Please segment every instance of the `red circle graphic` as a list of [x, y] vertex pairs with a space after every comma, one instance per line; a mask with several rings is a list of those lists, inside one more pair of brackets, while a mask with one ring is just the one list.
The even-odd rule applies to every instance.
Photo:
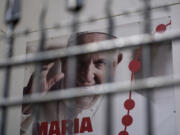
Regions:
[[134, 100], [130, 99], [127, 99], [124, 104], [124, 107], [128, 110], [130, 110], [134, 108], [135, 107], [135, 103]]
[[121, 135], [129, 135], [127, 131], [122, 131], [118, 134]]
[[125, 115], [124, 117], [123, 115], [122, 121], [123, 125], [128, 126], [132, 124], [133, 120], [133, 118], [129, 115]]
[[165, 32], [166, 30], [166, 25], [164, 24], [159, 24], [156, 28], [156, 32], [161, 33]]
[[132, 60], [129, 65], [129, 68], [131, 72], [136, 72], [140, 69], [141, 65], [141, 64], [138, 60], [134, 59], [136, 60]]

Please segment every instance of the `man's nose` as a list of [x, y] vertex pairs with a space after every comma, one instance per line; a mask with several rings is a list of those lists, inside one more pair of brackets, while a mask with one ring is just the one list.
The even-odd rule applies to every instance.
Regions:
[[95, 72], [93, 71], [95, 71], [94, 68], [94, 67], [92, 63], [90, 64], [86, 67], [85, 76], [84, 74], [85, 83], [91, 83], [89, 84], [94, 83]]

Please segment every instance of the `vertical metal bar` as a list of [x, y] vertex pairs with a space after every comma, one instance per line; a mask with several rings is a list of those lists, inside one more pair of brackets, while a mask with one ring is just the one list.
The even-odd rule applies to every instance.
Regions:
[[[13, 52], [14, 38], [13, 34], [15, 27], [18, 23], [20, 19], [21, 12], [20, 11], [20, 1], [18, 0], [8, 0], [7, 2], [5, 16], [5, 21], [8, 26], [7, 38], [8, 42], [8, 46], [7, 59], [12, 57], [13, 56]], [[9, 94], [10, 80], [11, 72], [11, 68], [9, 65], [5, 70], [5, 75], [3, 91], [3, 97], [6, 98], [7, 98]], [[0, 134], [2, 135], [6, 135], [7, 119], [7, 107], [3, 106], [5, 107], [2, 107], [1, 121], [1, 125]]]
[[[76, 84], [75, 81], [76, 83], [76, 67], [77, 69], [76, 63], [77, 59], [76, 61], [76, 57], [71, 57], [67, 58], [67, 70], [66, 77], [67, 75], [66, 83], [66, 87], [69, 88], [74, 88]], [[75, 116], [76, 114], [75, 115], [76, 104], [74, 100], [69, 100], [68, 102], [69, 106], [71, 109], [72, 110], [67, 110], [67, 113], [66, 111], [68, 118], [68, 119], [72, 120]], [[78, 18], [78, 14], [76, 13], [74, 13], [73, 16], [72, 31], [74, 34], [75, 36], [78, 30], [78, 23], [77, 25], [78, 21], [77, 23], [78, 19], [76, 18]], [[77, 42], [76, 39], [76, 37], [71, 44], [70, 46], [75, 46]], [[73, 132], [68, 130], [68, 135], [72, 135], [74, 134]]]
[[[79, 28], [78, 23], [79, 13], [81, 10], [83, 5], [83, 1], [81, 0], [67, 0], [67, 1], [66, 5], [68, 10], [72, 13], [73, 17], [72, 26], [71, 25], [72, 32], [72, 36], [74, 36], [72, 42], [70, 43], [69, 44], [70, 47], [75, 46], [77, 42], [76, 39], [76, 35], [78, 31]], [[76, 58], [74, 57], [70, 57], [69, 59], [68, 57], [67, 64], [67, 78], [66, 82], [67, 87], [75, 87], [76, 71]]]
[[[106, 135], [112, 135], [112, 128], [113, 130], [112, 121], [112, 112], [113, 108], [112, 99], [112, 94], [108, 94], [110, 95], [107, 95], [107, 99], [106, 114]], [[112, 17], [111, 8], [112, 4], [112, 0], [106, 0], [106, 4], [105, 11], [108, 18], [108, 28], [107, 30], [108, 34], [113, 35], [114, 29], [114, 22]], [[106, 62], [108, 63], [107, 66], [108, 64], [106, 71], [107, 69], [107, 73], [106, 77], [107, 82], [111, 82], [113, 81], [112, 74], [113, 70], [112, 72], [113, 68], [112, 66], [113, 64], [111, 62], [113, 58], [111, 53], [110, 53], [106, 55], [108, 61]]]
[[[67, 84], [66, 84], [68, 88], [72, 88], [75, 87], [76, 71], [76, 58], [74, 57], [69, 57], [67, 61]], [[76, 35], [78, 31], [78, 13], [73, 13], [73, 17], [72, 30], [72, 34], [73, 32], [72, 36], [75, 36], [74, 40], [72, 40], [72, 42], [70, 44], [71, 47], [76, 45], [77, 41], [76, 40]]]
[[[46, 3], [45, 4], [41, 12], [40, 19], [40, 32], [41, 36], [40, 41], [38, 48], [37, 53], [43, 51], [45, 47], [46, 35], [44, 27], [45, 27], [45, 19], [47, 10]], [[40, 92], [42, 85], [41, 87], [42, 76], [41, 78], [42, 67], [42, 63], [37, 63], [36, 67], [35, 68], [35, 74], [34, 83], [33, 90], [35, 91], [32, 91], [36, 93]], [[32, 128], [33, 135], [38, 135], [38, 127], [37, 123], [38, 125], [39, 113], [39, 104], [37, 104], [33, 106], [33, 111], [34, 121], [35, 125], [33, 125], [33, 130]]]
[[[3, 97], [6, 98], [8, 97], [9, 93], [10, 79], [11, 71], [11, 67], [8, 66], [5, 70], [5, 74], [4, 75], [5, 77], [4, 82], [3, 93]], [[6, 133], [7, 117], [7, 107], [3, 106], [5, 107], [2, 107], [2, 111], [1, 122], [1, 135], [5, 135]], [[11, 28], [9, 28], [8, 33], [8, 46], [9, 44], [7, 58], [8, 58], [12, 57], [13, 53], [13, 46], [14, 38], [12, 32], [13, 34], [13, 29]]]
[[[67, 6], [66, 4], [68, 10], [71, 11], [72, 15], [73, 15], [72, 28], [72, 36], [74, 35], [72, 42], [68, 45], [71, 46], [71, 47], [76, 45], [77, 43], [76, 35], [78, 31], [79, 27], [78, 26], [79, 13], [81, 10], [83, 6], [83, 1], [81, 0], [67, 0]], [[77, 69], [76, 62], [77, 62], [76, 57], [69, 57], [68, 56], [66, 65], [67, 63], [66, 83], [66, 87], [68, 88], [72, 88], [76, 86], [76, 78], [77, 72], [76, 67]], [[76, 104], [74, 100], [68, 100], [70, 101], [66, 101], [71, 109], [72, 110], [66, 110], [67, 112], [68, 119], [72, 119], [74, 118], [76, 114], [75, 115]], [[69, 131], [68, 129], [68, 134], [71, 135], [75, 134], [72, 132], [74, 131]]]
[[[144, 48], [143, 46], [142, 54], [142, 58], [143, 74], [143, 78], [150, 77], [152, 75], [151, 66], [151, 59], [150, 50], [150, 46], [145, 46]], [[147, 117], [146, 121], [147, 119], [146, 129], [147, 135], [151, 135], [153, 134], [152, 121], [152, 107], [150, 102], [151, 98], [151, 95], [152, 91], [148, 91], [150, 90], [146, 91], [146, 95], [147, 99], [146, 104]], [[148, 0], [144, 0], [144, 32], [146, 33], [150, 33], [151, 31], [151, 20], [150, 3], [152, 1]]]

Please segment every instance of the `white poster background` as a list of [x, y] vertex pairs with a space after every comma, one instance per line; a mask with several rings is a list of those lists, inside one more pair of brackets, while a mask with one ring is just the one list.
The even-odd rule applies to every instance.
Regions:
[[[154, 91], [153, 98], [151, 102], [153, 109], [153, 117], [154, 135], [175, 135], [176, 133], [175, 117], [174, 88], [169, 88], [158, 91]], [[147, 115], [146, 108], [146, 95], [142, 92], [132, 92], [132, 98], [135, 102], [135, 108], [129, 112], [133, 119], [133, 123], [127, 127], [127, 132], [131, 135], [146, 135], [146, 119], [147, 121], [146, 113]], [[104, 135], [106, 131], [106, 99], [103, 95], [96, 103], [95, 105], [79, 114], [78, 118], [91, 117], [92, 124], [93, 128], [93, 133], [83, 133], [83, 135]], [[172, 75], [173, 71], [172, 70], [172, 61], [171, 42], [169, 42], [167, 46], [161, 46], [153, 50], [152, 65], [153, 76], [164, 75]], [[124, 126], [122, 123], [122, 118], [126, 113], [127, 115], [127, 111], [124, 107], [124, 102], [129, 98], [129, 93], [125, 93], [121, 94], [116, 94], [113, 98], [113, 107], [112, 113], [113, 111], [112, 127], [113, 135], [118, 135], [120, 131], [124, 130]], [[130, 50], [128, 51], [123, 51], [123, 60], [119, 65], [117, 71], [115, 80], [118, 82], [125, 81], [130, 81], [131, 77], [131, 73], [128, 68], [129, 62], [134, 59], [133, 55], [134, 51]], [[142, 33], [143, 26], [143, 22], [137, 22], [124, 25], [119, 25], [121, 26], [116, 25], [115, 32], [114, 36], [121, 37], [128, 36]], [[158, 19], [152, 21], [152, 33], [155, 33], [155, 28], [160, 24], [168, 24], [170, 21], [170, 17], [166, 17]], [[62, 41], [61, 45], [67, 42], [68, 37], [57, 37], [52, 39], [48, 40], [48, 42], [52, 42], [55, 44], [59, 44], [58, 41]], [[35, 51], [32, 49], [37, 46], [38, 41], [31, 41], [33, 42], [28, 42], [27, 47], [27, 53]], [[25, 77], [25, 86], [29, 78], [32, 73], [33, 68], [29, 66], [26, 68]], [[97, 27], [97, 31], [107, 32], [106, 29], [100, 30]], [[171, 25], [167, 27], [166, 33], [170, 29]], [[51, 115], [50, 113], [46, 115]]]

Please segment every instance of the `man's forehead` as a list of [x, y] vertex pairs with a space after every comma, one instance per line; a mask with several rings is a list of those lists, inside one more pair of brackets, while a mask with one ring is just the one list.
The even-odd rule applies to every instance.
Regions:
[[106, 58], [110, 56], [108, 55], [114, 56], [111, 58], [114, 58], [115, 53], [99, 52], [95, 53], [82, 55], [77, 58], [80, 60], [84, 61], [88, 60], [86, 61], [91, 60], [95, 60], [104, 59], [108, 59]]

